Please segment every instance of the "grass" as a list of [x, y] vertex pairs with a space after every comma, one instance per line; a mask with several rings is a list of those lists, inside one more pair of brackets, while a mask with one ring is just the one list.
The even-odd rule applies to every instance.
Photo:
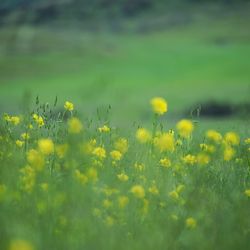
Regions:
[[[134, 28], [122, 33], [99, 32], [95, 33], [73, 30], [66, 30], [62, 31], [51, 28], [43, 28], [23, 27], [17, 32], [15, 28], [0, 31], [1, 40], [5, 41], [1, 46], [2, 51], [6, 53], [6, 48], [10, 47], [9, 51], [0, 59], [0, 94], [2, 111], [17, 111], [16, 107], [22, 102], [22, 98], [27, 100], [28, 93], [34, 98], [37, 94], [45, 101], [52, 101], [57, 95], [61, 103], [67, 99], [72, 99], [81, 111], [88, 114], [93, 114], [99, 106], [110, 105], [114, 107], [112, 113], [113, 119], [121, 124], [128, 124], [128, 120], [133, 122], [139, 115], [142, 120], [148, 119], [145, 101], [160, 94], [171, 103], [170, 116], [180, 115], [183, 111], [195, 104], [209, 100], [228, 101], [232, 103], [241, 103], [248, 102], [250, 94], [249, 69], [250, 64], [248, 59], [250, 52], [249, 18], [244, 11], [218, 16], [195, 16], [194, 20], [185, 24], [175, 26], [158, 31], [135, 32], [141, 23], [134, 23]], [[9, 38], [17, 34], [14, 42]], [[14, 46], [8, 46], [12, 42]]]
[[[64, 111], [59, 114], [56, 107], [36, 103], [33, 110], [41, 119], [31, 114], [23, 115], [21, 120], [17, 117], [5, 117], [0, 124], [0, 159], [1, 163], [0, 174], [0, 233], [1, 237], [0, 248], [8, 250], [79, 249], [163, 249], [248, 249], [250, 220], [249, 215], [250, 189], [249, 148], [249, 134], [239, 137], [238, 133], [223, 133], [213, 132], [209, 135], [199, 130], [199, 125], [187, 121], [173, 133], [169, 131], [166, 123], [162, 123], [163, 118], [149, 112], [154, 121], [153, 128], [141, 134], [136, 134], [137, 128], [124, 129], [119, 126], [100, 131], [104, 124], [112, 124], [111, 120], [101, 117], [93, 122], [86, 119], [80, 121], [77, 117], [77, 112]], [[239, 126], [236, 131], [241, 133]]]

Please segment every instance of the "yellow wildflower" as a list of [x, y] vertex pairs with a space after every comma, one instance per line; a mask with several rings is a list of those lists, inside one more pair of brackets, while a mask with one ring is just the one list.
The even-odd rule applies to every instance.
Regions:
[[229, 161], [233, 158], [235, 154], [235, 150], [231, 147], [230, 146], [226, 146], [226, 148], [224, 150], [224, 159], [225, 161]]
[[32, 149], [27, 152], [27, 159], [28, 163], [38, 171], [39, 171], [43, 170], [45, 163], [45, 161], [43, 155], [39, 152], [36, 150]]
[[179, 199], [179, 194], [176, 190], [172, 190], [174, 191], [169, 192], [169, 196], [173, 199], [175, 200]]
[[113, 160], [117, 161], [121, 160], [122, 156], [121, 152], [118, 151], [118, 150], [114, 150], [110, 152], [110, 154]]
[[205, 165], [209, 163], [210, 162], [210, 158], [209, 155], [208, 155], [205, 153], [200, 153], [198, 154], [196, 160], [197, 158], [197, 163], [201, 165]]
[[25, 240], [19, 239], [14, 239], [16, 240], [12, 240], [9, 247], [9, 250], [34, 250], [34, 249], [33, 245], [29, 242]]
[[129, 201], [129, 198], [126, 196], [119, 196], [118, 199], [118, 206], [122, 209], [126, 207]]
[[18, 147], [22, 147], [24, 143], [24, 141], [19, 140], [15, 140], [17, 141], [15, 142]]
[[248, 138], [244, 140], [245, 145], [246, 144], [250, 144], [250, 138]]
[[226, 143], [230, 145], [238, 145], [240, 143], [240, 139], [238, 135], [234, 132], [230, 132], [226, 133], [224, 138]]
[[30, 139], [30, 137], [29, 133], [26, 132], [21, 134], [21, 138], [24, 140], [26, 140]]
[[94, 155], [101, 159], [107, 158], [106, 157], [106, 149], [105, 151], [104, 147], [98, 147], [94, 148], [94, 149], [92, 153]]
[[128, 175], [127, 175], [123, 173], [119, 174], [117, 176], [120, 181], [124, 182], [128, 181], [129, 178]]
[[197, 159], [196, 158], [194, 155], [189, 154], [184, 157], [183, 158], [183, 162], [190, 165], [194, 165], [195, 164]]
[[83, 128], [83, 126], [81, 122], [78, 118], [74, 117], [70, 119], [69, 118], [68, 125], [68, 132], [72, 134], [77, 134], [81, 132]]
[[48, 138], [46, 139], [42, 139], [38, 140], [38, 147], [40, 152], [45, 155], [49, 155], [53, 153], [54, 153], [54, 144], [52, 140]]
[[124, 154], [128, 151], [128, 142], [126, 138], [120, 138], [115, 142], [115, 146], [114, 144], [116, 150], [120, 151], [123, 155]]
[[141, 199], [145, 197], [145, 193], [144, 188], [140, 185], [135, 185], [130, 189], [132, 190], [130, 190], [133, 195], [137, 198]]
[[206, 133], [206, 135], [207, 139], [208, 139], [216, 143], [217, 143], [221, 142], [222, 138], [222, 135], [218, 132], [215, 130], [208, 130]]
[[250, 197], [250, 189], [248, 189], [244, 191], [245, 195], [248, 197]]
[[180, 136], [184, 138], [189, 138], [193, 131], [194, 127], [192, 121], [184, 119], [180, 121], [179, 121], [176, 126]]
[[168, 108], [167, 102], [164, 99], [160, 97], [156, 97], [150, 100], [152, 101], [150, 102], [154, 113], [159, 114], [157, 115], [162, 115], [167, 112]]
[[74, 104], [68, 101], [66, 101], [64, 105], [65, 110], [69, 111], [73, 111], [74, 109]]
[[78, 170], [75, 170], [74, 174], [77, 181], [78, 181], [83, 185], [85, 185], [88, 181], [88, 177], [82, 173], [77, 169]]
[[110, 132], [110, 128], [108, 126], [104, 125], [103, 127], [98, 128], [99, 132], [107, 133]]
[[139, 128], [136, 132], [136, 138], [139, 142], [143, 144], [144, 143], [146, 143], [150, 141], [152, 136], [151, 135], [151, 134], [147, 129], [143, 128]]
[[186, 222], [186, 227], [190, 229], [194, 229], [197, 225], [197, 224], [196, 220], [192, 217], [190, 217], [186, 219], [185, 224]]
[[166, 158], [162, 158], [164, 159], [160, 159], [159, 163], [162, 167], [169, 168], [171, 166], [171, 162], [170, 159]]
[[33, 118], [35, 122], [36, 122], [39, 127], [45, 126], [44, 125], [44, 121], [42, 117], [36, 114], [33, 114]]
[[66, 154], [68, 150], [69, 146], [68, 144], [59, 144], [61, 145], [56, 145], [55, 149], [56, 153], [59, 158], [64, 158], [64, 157]]
[[175, 143], [173, 135], [168, 133], [164, 133], [158, 137], [156, 137], [154, 141], [154, 146], [155, 144], [156, 148], [158, 148], [160, 152], [169, 151], [174, 151], [175, 147]]

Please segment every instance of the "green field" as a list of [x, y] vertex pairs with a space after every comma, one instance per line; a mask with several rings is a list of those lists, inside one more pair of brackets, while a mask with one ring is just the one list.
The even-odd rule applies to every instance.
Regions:
[[158, 31], [154, 29], [144, 31], [141, 27], [144, 19], [123, 24], [128, 29], [121, 33], [107, 32], [103, 30], [96, 32], [89, 32], [76, 29], [61, 29], [24, 26], [18, 29], [12, 27], [0, 30], [1, 47], [0, 70], [0, 103], [2, 112], [12, 111], [17, 112], [24, 99], [33, 101], [38, 94], [44, 102], [52, 102], [57, 95], [61, 104], [68, 99], [74, 101], [80, 112], [93, 115], [98, 107], [111, 105], [113, 120], [122, 124], [130, 124], [138, 117], [142, 120], [148, 120], [147, 109], [144, 104], [153, 96], [161, 95], [168, 100], [170, 106], [169, 117], [179, 116], [194, 105], [211, 100], [233, 103], [244, 103], [249, 102], [250, 90], [250, 63], [248, 59], [250, 54], [250, 46], [249, 17], [246, 9], [221, 15], [193, 15], [192, 21], [163, 29]]

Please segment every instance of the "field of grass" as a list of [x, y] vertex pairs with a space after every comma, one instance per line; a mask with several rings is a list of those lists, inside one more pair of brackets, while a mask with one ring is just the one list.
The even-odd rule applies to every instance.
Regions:
[[121, 124], [130, 124], [136, 119], [147, 120], [149, 116], [144, 104], [149, 98], [160, 94], [168, 100], [171, 106], [169, 116], [176, 116], [191, 108], [191, 106], [211, 100], [224, 101], [231, 103], [244, 103], [249, 102], [250, 90], [250, 63], [248, 59], [250, 54], [250, 46], [249, 17], [246, 11], [217, 15], [211, 17], [195, 15], [192, 21], [157, 31], [153, 30], [144, 31], [139, 27], [143, 23], [139, 22], [126, 31], [121, 33], [81, 31], [77, 29], [65, 30], [34, 27], [9, 28], [0, 30], [1, 48], [2, 55], [0, 59], [0, 96], [1, 112], [16, 111], [23, 101], [34, 100], [37, 94], [44, 102], [53, 101], [57, 95], [61, 104], [65, 99], [74, 100], [80, 112], [88, 115], [95, 113], [98, 107], [110, 105], [113, 107], [112, 114], [114, 120]]
[[[131, 249], [135, 250], [168, 249], [198, 250], [203, 249], [248, 250], [250, 243], [250, 216], [249, 212], [250, 198], [250, 141], [249, 112], [230, 116], [205, 118], [196, 114], [196, 108], [210, 101], [231, 105], [250, 104], [250, 25], [249, 8], [209, 14], [194, 11], [188, 21], [170, 25], [164, 16], [143, 18], [125, 22], [121, 32], [112, 32], [102, 29], [97, 32], [68, 28], [29, 26], [0, 28], [0, 246], [0, 250], [34, 250]], [[160, 95], [163, 99], [149, 100]]]
[[152, 129], [134, 128], [129, 130], [118, 127], [108, 127], [111, 121], [100, 119], [94, 123], [88, 120], [79, 120], [71, 103], [65, 103], [63, 113], [56, 113], [55, 107], [38, 103], [32, 114], [20, 117], [6, 115], [1, 122], [0, 147], [0, 233], [1, 237], [0, 249], [13, 250], [75, 249], [193, 249], [248, 249], [250, 236], [250, 218], [249, 213], [250, 191], [249, 138], [241, 137], [235, 132], [220, 133], [212, 129], [201, 135], [197, 126], [191, 120], [180, 120], [173, 130], [168, 130], [163, 121], [166, 110], [165, 101], [156, 99], [152, 104], [154, 115], [149, 104], [145, 103], [153, 120]]

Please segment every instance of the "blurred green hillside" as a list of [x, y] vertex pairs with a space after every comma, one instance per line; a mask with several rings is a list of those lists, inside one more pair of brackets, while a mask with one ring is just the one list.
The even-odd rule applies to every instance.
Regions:
[[73, 101], [80, 112], [86, 115], [94, 115], [98, 107], [104, 108], [111, 104], [113, 120], [121, 124], [130, 124], [135, 120], [145, 121], [149, 120], [148, 101], [151, 97], [161, 95], [169, 101], [169, 118], [176, 119], [185, 113], [188, 117], [192, 108], [211, 100], [223, 103], [236, 104], [249, 103], [250, 91], [250, 31], [249, 27], [250, 19], [249, 13], [250, 7], [245, 7], [233, 9], [213, 8], [197, 8], [183, 12], [174, 12], [170, 14], [145, 14], [132, 19], [126, 19], [117, 24], [115, 31], [104, 23], [95, 25], [88, 29], [82, 29], [78, 26], [63, 27], [44, 25], [37, 26], [25, 24], [21, 25], [4, 25], [0, 30], [0, 95], [0, 112], [17, 112], [25, 106], [30, 105], [38, 94], [43, 102], [52, 102], [57, 95], [60, 105], [66, 100]]

